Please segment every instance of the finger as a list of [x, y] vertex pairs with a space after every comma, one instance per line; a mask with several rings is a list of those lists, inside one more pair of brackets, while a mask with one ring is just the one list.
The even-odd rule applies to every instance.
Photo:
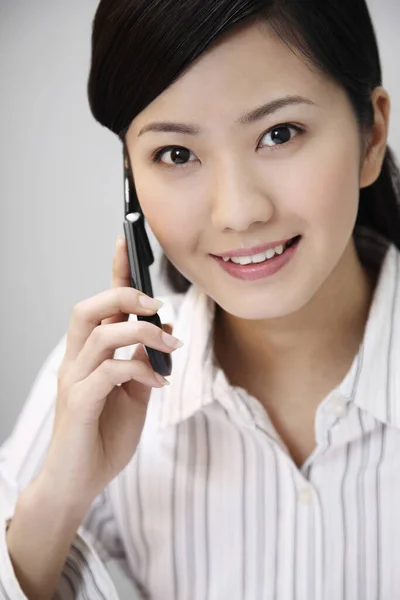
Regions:
[[[147, 405], [148, 399], [148, 386], [136, 380], [132, 380], [122, 384], [122, 387], [130, 398], [132, 398], [141, 403]], [[143, 344], [138, 344], [135, 349], [132, 356], [132, 360], [137, 360], [141, 361], [151, 369], [153, 369], [150, 360]], [[172, 324], [162, 324], [162, 329], [168, 333], [172, 334], [173, 328]]]
[[117, 239], [113, 262], [112, 280], [111, 285], [113, 287], [119, 287], [130, 286], [130, 279], [131, 281], [127, 245], [125, 236], [121, 235]]
[[170, 323], [166, 324], [162, 324], [162, 326], [163, 330], [170, 334], [174, 333], [173, 332], [173, 325]]
[[157, 300], [155, 309], [148, 309], [141, 306], [138, 300], [143, 296], [148, 296], [131, 287], [122, 287], [115, 289], [111, 288], [95, 296], [77, 303], [73, 310], [69, 327], [66, 339], [66, 348], [64, 361], [69, 362], [76, 359], [93, 330], [97, 327], [106, 319], [110, 318], [120, 311], [127, 314], [148, 315], [154, 314], [157, 310]]
[[[117, 240], [113, 259], [111, 288], [127, 287], [131, 287], [131, 279], [129, 262], [125, 235], [120, 235]], [[123, 313], [122, 311], [118, 311], [115, 315], [104, 320], [102, 324], [108, 324], [126, 321], [129, 319], [129, 314]]]
[[174, 345], [174, 337], [163, 331], [158, 327], [145, 321], [134, 321], [127, 323], [116, 323], [108, 325], [102, 325], [96, 328], [89, 337], [79, 355], [75, 361], [70, 373], [71, 381], [78, 381], [84, 379], [93, 371], [100, 366], [100, 364], [114, 355], [116, 349], [138, 344], [143, 344], [150, 348], [164, 352], [172, 352], [180, 346], [178, 339]]
[[94, 422], [99, 418], [103, 410], [109, 394], [118, 386], [130, 383], [131, 396], [134, 400], [147, 403], [152, 387], [162, 387], [162, 383], [156, 380], [153, 369], [143, 361], [137, 360], [119, 360], [111, 359], [104, 362], [85, 379], [76, 383], [72, 389], [73, 393], [68, 401], [68, 406], [71, 411], [78, 413], [81, 421]]
[[[133, 399], [142, 404], [147, 404], [148, 400], [149, 391], [147, 383], [140, 381], [136, 378], [126, 381], [121, 386], [130, 398]], [[136, 347], [132, 355], [132, 360], [140, 361], [155, 375], [154, 371], [144, 345], [140, 344], [136, 346]], [[156, 387], [164, 387], [159, 385]]]

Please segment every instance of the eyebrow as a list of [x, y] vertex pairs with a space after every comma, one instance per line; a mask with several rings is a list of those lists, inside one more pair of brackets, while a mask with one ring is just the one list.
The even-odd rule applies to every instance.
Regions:
[[[314, 102], [302, 96], [287, 96], [272, 101], [261, 106], [247, 113], [238, 119], [235, 123], [246, 125], [251, 124], [265, 117], [270, 115], [287, 106], [305, 104], [316, 106]], [[202, 132], [200, 127], [181, 123], [168, 122], [152, 122], [143, 127], [139, 132], [138, 137], [148, 132], [172, 132], [190, 135], [196, 135]]]

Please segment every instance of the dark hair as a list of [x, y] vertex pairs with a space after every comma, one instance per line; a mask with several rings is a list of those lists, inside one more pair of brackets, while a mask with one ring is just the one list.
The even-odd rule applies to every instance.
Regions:
[[[223, 35], [239, 26], [264, 18], [287, 45], [301, 54], [345, 90], [352, 105], [362, 134], [368, 134], [374, 121], [371, 93], [375, 87], [382, 85], [382, 73], [376, 37], [365, 0], [105, 0], [101, 0], [94, 19], [92, 38], [92, 61], [88, 87], [89, 104], [95, 119], [123, 139], [133, 119], [184, 72], [200, 55]], [[400, 172], [392, 150], [387, 147], [381, 172], [376, 182], [367, 188], [361, 189], [357, 225], [364, 225], [384, 236], [400, 250]], [[185, 292], [191, 284], [164, 255], [162, 262], [162, 273], [173, 290], [177, 292]]]

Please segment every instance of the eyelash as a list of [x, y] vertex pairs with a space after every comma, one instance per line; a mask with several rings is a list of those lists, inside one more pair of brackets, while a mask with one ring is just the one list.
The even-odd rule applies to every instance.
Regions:
[[[263, 146], [262, 149], [266, 148], [271, 151], [280, 150], [291, 143], [299, 135], [305, 133], [305, 129], [291, 123], [281, 123], [283, 124], [276, 125], [264, 132], [261, 136], [259, 140], [257, 148], [258, 148], [261, 141], [267, 134], [277, 129], [282, 128], [291, 128], [295, 130], [298, 134], [291, 140], [283, 144], [278, 144], [275, 146]], [[187, 149], [186, 147], [177, 145], [163, 147], [154, 152], [151, 158], [153, 163], [162, 165], [163, 167], [170, 168], [184, 168], [189, 166], [195, 161], [190, 161], [184, 164], [168, 165], [161, 162], [161, 156], [169, 151], [179, 148]]]

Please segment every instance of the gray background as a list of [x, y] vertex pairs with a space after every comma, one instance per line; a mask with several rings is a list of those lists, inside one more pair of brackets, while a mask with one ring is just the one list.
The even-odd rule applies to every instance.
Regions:
[[[0, 402], [0, 444], [9, 434], [37, 373], [46, 357], [67, 330], [72, 308], [79, 301], [109, 288], [115, 239], [122, 232], [123, 202], [121, 144], [116, 137], [93, 120], [87, 103], [86, 88], [89, 69], [91, 24], [98, 2], [93, 0], [0, 0], [0, 188], [1, 216], [0, 227], [2, 292], [0, 309], [2, 314], [0, 344], [2, 392]], [[377, 31], [383, 64], [384, 84], [392, 96], [392, 117], [389, 141], [400, 157], [400, 115], [399, 40], [400, 0], [369, 0], [369, 4]], [[168, 291], [159, 277], [159, 246], [149, 231], [156, 258], [152, 273], [155, 295], [163, 295]], [[111, 566], [112, 574], [123, 599], [132, 598], [127, 580]]]

